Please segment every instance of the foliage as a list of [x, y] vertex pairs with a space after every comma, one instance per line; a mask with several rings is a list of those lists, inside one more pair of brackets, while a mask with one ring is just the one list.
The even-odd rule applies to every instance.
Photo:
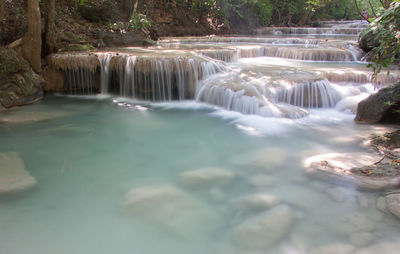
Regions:
[[383, 14], [373, 21], [370, 25], [372, 30], [375, 37], [375, 41], [377, 41], [379, 45], [371, 50], [371, 61], [374, 62], [368, 65], [373, 68], [374, 72], [374, 78], [381, 71], [383, 67], [387, 67], [393, 63], [399, 64], [400, 50], [400, 4], [399, 0], [394, 0], [396, 1], [392, 2], [389, 8], [385, 10]]
[[129, 22], [130, 28], [134, 30], [135, 31], [139, 30], [143, 28], [151, 27], [151, 22], [147, 19], [146, 15], [137, 13], [138, 12], [134, 11]]

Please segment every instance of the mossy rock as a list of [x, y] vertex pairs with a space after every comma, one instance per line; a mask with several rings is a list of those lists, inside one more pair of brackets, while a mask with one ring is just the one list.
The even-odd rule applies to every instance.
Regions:
[[8, 49], [4, 48], [0, 48], [0, 79], [7, 75], [11, 73], [17, 73], [23, 71], [29, 71], [30, 67], [28, 62], [20, 56], [13, 50]]
[[0, 108], [7, 108], [30, 103], [42, 98], [42, 90], [39, 77], [31, 68], [28, 62], [19, 55], [13, 49], [0, 48]]

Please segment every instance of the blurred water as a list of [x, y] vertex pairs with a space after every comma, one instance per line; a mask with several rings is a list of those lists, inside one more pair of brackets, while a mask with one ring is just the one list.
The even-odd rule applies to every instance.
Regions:
[[[365, 245], [387, 241], [400, 241], [400, 223], [393, 216], [381, 212], [374, 206], [379, 193], [362, 193], [350, 186], [313, 179], [305, 174], [301, 162], [305, 157], [324, 152], [368, 151], [361, 141], [372, 133], [383, 130], [380, 126], [357, 125], [352, 122], [355, 115], [337, 112], [333, 109], [315, 109], [304, 119], [267, 118], [231, 112], [202, 104], [191, 102], [152, 104], [119, 98], [103, 97], [48, 97], [35, 105], [14, 110], [12, 114], [24, 116], [31, 115], [40, 116], [45, 111], [54, 117], [43, 121], [0, 125], [0, 152], [20, 152], [26, 168], [38, 180], [38, 185], [22, 197], [0, 200], [0, 253], [8, 254], [93, 253], [183, 253], [187, 254], [208, 253], [308, 253], [312, 248], [331, 243], [354, 243], [349, 237], [361, 232], [368, 234], [371, 238]], [[293, 215], [293, 223], [281, 240], [265, 249], [254, 249], [246, 247], [234, 240], [233, 233], [239, 224], [262, 213], [265, 209], [234, 205], [236, 199], [253, 193], [274, 195], [279, 203], [289, 206]], [[194, 189], [179, 183], [179, 173], [204, 167], [222, 168], [236, 175], [230, 184], [214, 184]], [[174, 190], [169, 194], [140, 207], [141, 211], [133, 214], [126, 213], [122, 205], [126, 193], [135, 188], [139, 190]], [[347, 216], [360, 212], [364, 221], [354, 229], [346, 229]], [[177, 222], [157, 212], [170, 207], [180, 217]], [[332, 198], [332, 191], [340, 194], [338, 199]], [[196, 216], [191, 216], [196, 206]]]

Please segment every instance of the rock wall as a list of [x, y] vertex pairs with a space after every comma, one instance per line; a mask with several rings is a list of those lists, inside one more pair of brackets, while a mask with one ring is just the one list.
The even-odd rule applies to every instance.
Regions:
[[42, 98], [43, 93], [39, 76], [32, 70], [28, 62], [11, 49], [0, 48], [0, 108], [7, 108], [31, 103], [41, 98]]

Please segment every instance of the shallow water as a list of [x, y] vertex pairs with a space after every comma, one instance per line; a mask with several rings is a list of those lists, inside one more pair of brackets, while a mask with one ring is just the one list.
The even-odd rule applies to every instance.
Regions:
[[[400, 242], [400, 222], [388, 212], [377, 209], [378, 198], [385, 193], [359, 191], [346, 180], [321, 180], [306, 172], [304, 161], [311, 156], [328, 153], [355, 152], [372, 153], [366, 142], [372, 134], [387, 131], [389, 127], [355, 124], [353, 120], [356, 103], [374, 91], [370, 78], [371, 72], [366, 68], [353, 44], [354, 35], [312, 34], [291, 37], [287, 35], [251, 37], [205, 37], [167, 38], [152, 48], [126, 48], [94, 53], [89, 60], [85, 54], [59, 55], [59, 67], [70, 74], [70, 86], [76, 85], [85, 91], [98, 86], [104, 95], [80, 96], [49, 96], [34, 105], [0, 113], [0, 153], [19, 152], [27, 170], [38, 182], [37, 186], [20, 196], [0, 197], [0, 254], [143, 253], [228, 254], [277, 254], [310, 253], [314, 248], [339, 243], [357, 249], [384, 242]], [[283, 54], [278, 57], [267, 57], [266, 50], [277, 45], [290, 53], [294, 50], [305, 57]], [[116, 96], [135, 96], [134, 89], [143, 90], [146, 95], [138, 98], [152, 99], [147, 93], [150, 87], [154, 100], [172, 100], [165, 102], [150, 102]], [[180, 96], [162, 96], [153, 90], [171, 88], [175, 81]], [[385, 85], [397, 78], [395, 72], [390, 77], [382, 76], [379, 82]], [[337, 61], [331, 56], [344, 53], [351, 57]], [[94, 84], [96, 67], [102, 84]], [[183, 97], [188, 87], [192, 97]], [[137, 82], [142, 75], [147, 83]], [[318, 95], [315, 101], [310, 100], [312, 95]], [[330, 253], [342, 254], [332, 248]], [[331, 50], [321, 51], [325, 46]]]
[[[232, 203], [239, 197], [255, 193], [275, 195], [279, 204], [289, 205], [295, 221], [281, 241], [266, 249], [257, 249], [255, 253], [306, 253], [315, 247], [330, 243], [349, 242], [348, 236], [360, 231], [369, 231], [372, 237], [368, 244], [389, 240], [400, 241], [399, 221], [392, 216], [378, 211], [375, 205], [379, 193], [362, 193], [349, 186], [316, 180], [304, 174], [301, 161], [308, 156], [325, 152], [368, 151], [362, 143], [369, 134], [383, 130], [378, 126], [355, 125], [352, 120], [353, 115], [325, 109], [313, 110], [309, 117], [297, 120], [243, 115], [192, 102], [151, 104], [118, 98], [105, 97], [49, 97], [37, 104], [16, 110], [15, 114], [37, 114], [49, 112], [61, 116], [41, 121], [22, 124], [4, 124], [0, 126], [0, 152], [19, 151], [26, 168], [38, 181], [38, 185], [24, 196], [0, 202], [0, 253], [179, 253], [247, 253], [245, 248], [233, 240], [232, 233], [237, 225], [249, 218], [261, 213], [263, 209], [237, 207]], [[200, 216], [212, 214], [216, 220], [200, 218], [183, 220], [184, 224], [169, 224], [151, 215], [125, 213], [122, 204], [127, 192], [133, 188], [161, 188], [160, 186], [176, 187], [202, 208]], [[179, 173], [205, 167], [219, 167], [233, 173], [235, 177], [231, 184], [205, 186], [193, 189], [179, 183]], [[343, 233], [339, 221], [354, 213], [364, 214], [370, 227]], [[326, 192], [340, 185], [341, 201], [334, 201]], [[156, 214], [161, 200], [143, 207], [147, 214]], [[255, 154], [261, 154], [267, 163], [260, 165], [252, 163]], [[178, 215], [186, 217], [191, 210], [183, 204]], [[368, 207], [359, 203], [366, 198]]]

